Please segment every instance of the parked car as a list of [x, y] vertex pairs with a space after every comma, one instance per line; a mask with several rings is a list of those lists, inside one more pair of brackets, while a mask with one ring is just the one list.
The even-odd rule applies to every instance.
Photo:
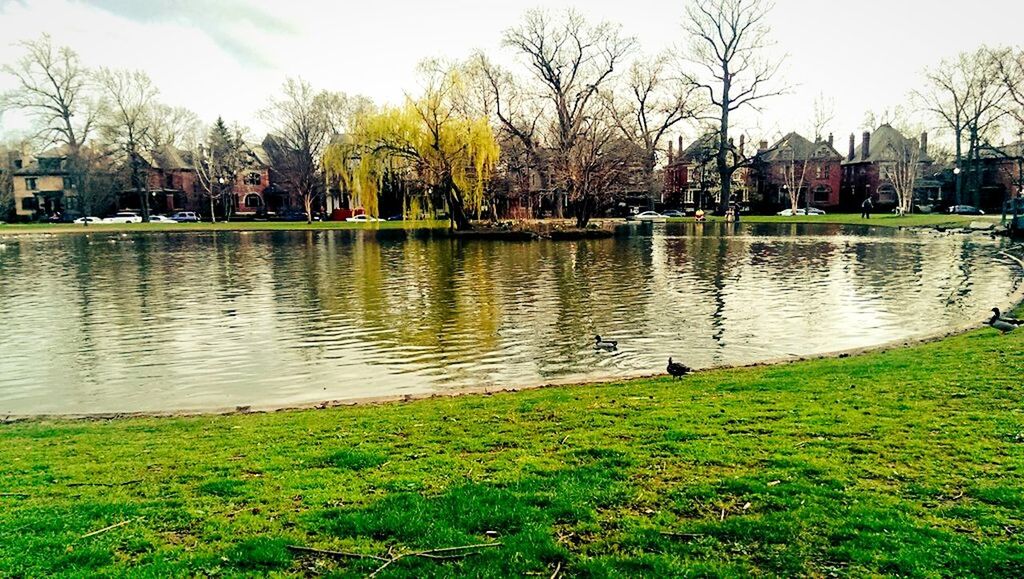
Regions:
[[102, 224], [107, 222], [100, 218], [92, 216], [85, 216], [74, 220], [73, 223], [82, 225], [89, 224]]
[[677, 210], [670, 210], [662, 213], [663, 216], [667, 218], [682, 218], [686, 216], [684, 212]]
[[160, 215], [154, 215], [150, 217], [150, 223], [179, 223], [176, 220], [166, 216]]
[[401, 214], [396, 214], [398, 215], [393, 215], [387, 218], [386, 221], [403, 221], [405, 217]]
[[141, 223], [143, 218], [134, 212], [118, 212], [114, 216], [103, 219], [105, 223], [116, 224]]
[[197, 213], [188, 211], [184, 211], [180, 212], [177, 212], [170, 216], [170, 220], [179, 223], [194, 223], [201, 222], [201, 219]]
[[798, 208], [795, 214], [792, 209], [786, 209], [778, 212], [776, 215], [781, 216], [792, 216], [796, 215], [817, 216], [826, 215], [826, 212], [820, 209], [811, 207], [813, 208]]
[[626, 219], [630, 220], [652, 222], [661, 221], [665, 221], [666, 217], [654, 211], [645, 211], [634, 215], [632, 215]]
[[[294, 209], [279, 211], [272, 219], [278, 221], [299, 222], [303, 222], [307, 221], [307, 216], [306, 211]], [[312, 217], [312, 221], [321, 221], [321, 216], [314, 214]]]
[[353, 216], [346, 219], [346, 222], [363, 223], [384, 221], [381, 219], [377, 218], [364, 214]]
[[948, 211], [950, 214], [967, 215], [985, 215], [984, 211], [981, 210], [973, 206], [965, 205], [955, 205], [950, 207]]

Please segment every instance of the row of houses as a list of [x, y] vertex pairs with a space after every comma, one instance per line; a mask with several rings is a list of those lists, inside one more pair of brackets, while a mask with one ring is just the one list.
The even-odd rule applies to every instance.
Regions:
[[94, 167], [92, 172], [103, 175], [104, 179], [91, 178], [90, 191], [84, 193], [78, 190], [82, 185], [81, 175], [76, 175], [71, 159], [65, 149], [57, 149], [38, 154], [15, 154], [8, 159], [13, 177], [14, 214], [17, 220], [32, 220], [90, 213], [103, 214], [113, 211], [141, 209], [142, 195], [147, 195], [150, 212], [168, 214], [180, 211], [194, 211], [208, 216], [211, 210], [219, 217], [227, 216], [250, 217], [274, 214], [302, 207], [301, 200], [290, 192], [278, 158], [285, 153], [273, 137], [269, 135], [262, 143], [246, 145], [243, 166], [232, 183], [219, 184], [222, 191], [213, 204], [201, 186], [190, 152], [169, 146], [141, 153], [139, 157], [145, 190], [140, 191], [127, 185], [126, 169], [109, 166]]
[[[790, 193], [797, 189], [799, 204], [833, 210], [856, 210], [867, 197], [882, 208], [896, 204], [896, 191], [887, 176], [895, 151], [914, 150], [918, 167], [914, 203], [919, 206], [941, 207], [958, 203], [975, 205], [984, 209], [999, 209], [1006, 199], [1018, 195], [1024, 182], [1024, 143], [982, 149], [960, 170], [936, 162], [929, 153], [927, 132], [913, 140], [887, 124], [862, 134], [859, 143], [851, 133], [846, 155], [836, 150], [832, 136], [811, 140], [793, 131], [772, 144], [762, 141], [750, 152], [743, 136], [733, 148], [731, 162], [741, 166], [733, 175], [734, 199], [753, 212], [770, 212], [790, 206]], [[287, 169], [290, 152], [271, 135], [258, 144], [246, 145], [244, 166], [232, 184], [222, 184], [223, 193], [212, 205], [201, 186], [189, 152], [170, 147], [144, 152], [138, 160], [144, 173], [145, 191], [133, 189], [111, 169], [105, 182], [90, 185], [92, 196], [86, 204], [66, 154], [58, 150], [34, 156], [17, 154], [11, 157], [16, 218], [24, 221], [85, 213], [101, 214], [116, 210], [139, 210], [144, 194], [152, 213], [195, 211], [206, 216], [259, 217], [304, 210], [302, 200], [288, 188]], [[619, 169], [605, 185], [610, 191], [602, 211], [613, 215], [635, 208], [682, 209], [711, 208], [719, 206], [719, 179], [716, 167], [717, 134], [709, 133], [684, 146], [682, 139], [669, 144], [667, 164], [661, 169], [653, 191], [643, 177], [642, 152], [625, 142], [621, 147]], [[558, 195], [553, 164], [542, 155], [537, 163], [517, 165], [505, 159], [503, 170], [491, 181], [490, 214], [500, 218], [550, 216], [571, 211], [564, 195]], [[389, 214], [402, 213], [410, 184], [388, 182], [380, 207]], [[348, 210], [348, 195], [333, 189], [319, 199], [315, 210], [329, 213]], [[954, 183], [958, 178], [965, 187], [958, 200]], [[433, 206], [443, 211], [438, 200]]]
[[[970, 204], [981, 208], [998, 210], [1006, 200], [1020, 194], [1024, 179], [1024, 143], [981, 149], [975, 162], [966, 162], [961, 169], [936, 163], [928, 148], [928, 133], [923, 133], [916, 139], [904, 135], [886, 123], [872, 131], [864, 131], [859, 140], [851, 133], [847, 153], [842, 155], [834, 146], [833, 135], [812, 141], [794, 131], [770, 145], [762, 140], [755, 151], [745, 152], [746, 144], [742, 138], [734, 153], [742, 166], [733, 176], [732, 190], [740, 203], [754, 211], [766, 211], [789, 206], [790, 187], [799, 186], [800, 206], [808, 199], [811, 206], [824, 209], [855, 210], [868, 198], [882, 208], [897, 204], [896, 190], [887, 175], [900, 154], [912, 150], [918, 167], [914, 190], [916, 206], [941, 207], [957, 204]], [[718, 148], [716, 135], [709, 133], [684, 148], [681, 138], [677, 150], [670, 145], [661, 201], [664, 206], [691, 209], [717, 206], [719, 189], [715, 158]], [[955, 181], [959, 178], [964, 188], [957, 200]]]

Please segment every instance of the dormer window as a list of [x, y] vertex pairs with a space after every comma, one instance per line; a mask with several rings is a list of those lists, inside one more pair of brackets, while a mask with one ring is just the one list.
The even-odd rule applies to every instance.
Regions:
[[37, 178], [26, 178], [25, 183], [26, 189], [32, 191], [38, 190]]
[[262, 182], [262, 177], [260, 173], [256, 172], [251, 172], [246, 175], [245, 182], [248, 185], [260, 185]]

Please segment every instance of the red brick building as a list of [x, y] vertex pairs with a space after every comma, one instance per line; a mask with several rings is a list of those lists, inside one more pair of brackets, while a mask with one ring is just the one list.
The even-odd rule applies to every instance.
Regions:
[[792, 131], [770, 147], [760, 146], [752, 174], [755, 189], [765, 208], [790, 207], [790, 188], [799, 188], [799, 206], [805, 206], [809, 193], [811, 206], [822, 208], [836, 208], [840, 203], [841, 171], [842, 156], [833, 147], [831, 134], [827, 141], [821, 140], [813, 142]]
[[941, 184], [925, 178], [933, 161], [928, 154], [928, 142], [927, 133], [922, 133], [919, 141], [907, 137], [888, 124], [883, 124], [873, 132], [865, 131], [859, 147], [855, 146], [855, 138], [852, 133], [849, 138], [849, 150], [842, 164], [841, 203], [844, 208], [852, 210], [858, 208], [866, 197], [870, 196], [874, 204], [883, 208], [894, 206], [897, 202], [895, 189], [885, 176], [885, 164], [893, 162], [894, 152], [920, 147], [920, 164], [921, 168], [915, 189], [916, 202], [920, 204], [940, 203], [941, 199]]
[[[159, 150], [146, 152], [142, 156], [151, 214], [169, 214], [179, 211], [194, 211], [205, 215], [209, 214], [210, 204], [199, 181], [189, 153], [173, 147], [166, 147]], [[252, 217], [266, 212], [268, 191], [270, 187], [270, 160], [261, 146], [249, 146], [246, 152], [246, 164], [238, 175], [226, 198], [217, 202], [214, 207], [219, 219], [228, 214], [244, 217]], [[119, 206], [123, 209], [138, 209], [138, 195], [133, 191], [125, 191], [120, 195]]]
[[[684, 149], [681, 136], [678, 141], [678, 154], [670, 142], [668, 154], [668, 162], [664, 170], [664, 185], [661, 199], [666, 208], [692, 211], [698, 208], [709, 209], [717, 208], [720, 191], [720, 179], [716, 166], [716, 156], [719, 142], [717, 133], [709, 133], [700, 137]], [[732, 193], [747, 208], [754, 201], [751, 197], [750, 168], [744, 167], [734, 172], [732, 180]], [[745, 143], [745, 138], [741, 137], [739, 147], [735, 154], [742, 157]]]

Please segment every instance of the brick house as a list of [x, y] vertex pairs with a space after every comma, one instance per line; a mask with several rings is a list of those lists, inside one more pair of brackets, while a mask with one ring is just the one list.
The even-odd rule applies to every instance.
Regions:
[[[698, 208], [715, 209], [718, 205], [720, 190], [720, 179], [716, 166], [716, 157], [719, 139], [717, 133], [706, 133], [684, 148], [682, 137], [678, 139], [678, 152], [669, 144], [668, 161], [663, 173], [664, 183], [661, 198], [665, 208], [678, 208], [687, 211], [692, 211]], [[747, 209], [756, 199], [752, 197], [751, 180], [752, 172], [749, 167], [741, 167], [732, 175], [732, 193]], [[741, 158], [744, 154], [745, 138], [741, 136], [739, 149], [735, 151]]]
[[766, 209], [791, 206], [788, 187], [802, 187], [799, 193], [800, 205], [804, 206], [809, 192], [811, 206], [822, 208], [836, 208], [840, 203], [841, 171], [842, 156], [833, 147], [832, 134], [827, 139], [813, 142], [792, 131], [770, 147], [763, 142], [759, 148], [752, 173], [753, 186]]
[[[172, 147], [165, 147], [159, 150], [144, 152], [142, 158], [151, 214], [169, 214], [179, 211], [193, 211], [208, 215], [210, 210], [209, 199], [205, 197], [189, 152]], [[222, 217], [230, 208], [230, 214], [242, 217], [253, 217], [266, 211], [267, 204], [265, 199], [270, 183], [270, 161], [261, 145], [248, 145], [246, 152], [246, 161], [229, 192], [227, 198], [217, 203], [218, 217]], [[138, 209], [138, 194], [133, 191], [122, 191], [119, 200], [119, 206], [124, 209]]]
[[873, 132], [864, 131], [859, 148], [855, 146], [855, 138], [852, 133], [849, 138], [849, 150], [842, 164], [842, 177], [840, 193], [840, 203], [845, 209], [854, 210], [859, 207], [865, 198], [870, 196], [875, 206], [888, 207], [894, 206], [897, 200], [895, 190], [885, 175], [885, 166], [893, 161], [894, 152], [920, 147], [920, 171], [915, 187], [915, 201], [920, 204], [936, 204], [942, 201], [941, 184], [925, 178], [933, 162], [928, 153], [928, 133], [922, 133], [919, 141], [905, 136], [888, 124], [883, 124]]
[[1005, 201], [1020, 196], [1024, 190], [1024, 141], [997, 147], [983, 147], [978, 152], [979, 159], [976, 171], [975, 164], [970, 161], [966, 162], [964, 179], [968, 191], [963, 200], [964, 204], [972, 204], [989, 211], [1001, 211]]

